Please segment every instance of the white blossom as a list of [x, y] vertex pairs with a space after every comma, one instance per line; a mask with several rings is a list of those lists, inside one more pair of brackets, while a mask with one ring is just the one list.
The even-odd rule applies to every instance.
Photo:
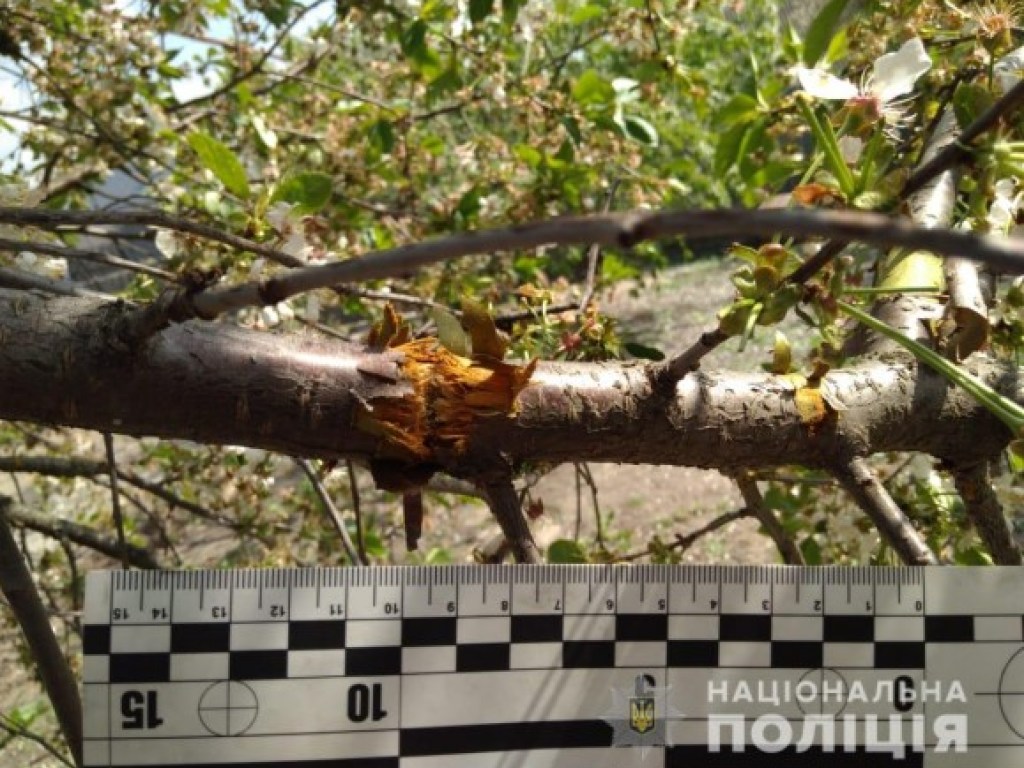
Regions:
[[19, 269], [54, 280], [65, 280], [68, 275], [68, 264], [67, 259], [60, 257], [41, 257], [32, 252], [22, 251], [15, 257], [15, 264]]
[[907, 41], [896, 52], [884, 54], [876, 60], [872, 70], [859, 86], [848, 80], [837, 77], [822, 69], [799, 67], [795, 68], [795, 73], [804, 91], [813, 97], [826, 100], [862, 100], [872, 102], [877, 108], [878, 113], [891, 125], [903, 120], [904, 112], [897, 100], [911, 92], [917, 80], [931, 68], [932, 63], [921, 40], [916, 37]]
[[990, 231], [1007, 235], [1016, 222], [1016, 216], [1024, 207], [1024, 192], [1018, 191], [1016, 179], [1010, 178], [1005, 178], [997, 181], [994, 186], [994, 195], [986, 219]]
[[844, 136], [838, 139], [838, 145], [843, 159], [847, 164], [852, 165], [858, 161], [863, 151], [864, 143], [861, 139], [853, 136]]
[[175, 257], [180, 252], [180, 244], [177, 235], [172, 231], [164, 229], [160, 229], [157, 233], [154, 240], [155, 247], [165, 258], [170, 259]]

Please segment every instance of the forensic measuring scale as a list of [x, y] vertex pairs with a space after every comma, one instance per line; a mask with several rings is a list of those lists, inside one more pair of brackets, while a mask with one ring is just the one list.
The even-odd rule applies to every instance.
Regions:
[[456, 566], [170, 572], [97, 572], [88, 574], [83, 629], [84, 766], [257, 766], [299, 768], [699, 767], [703, 768], [893, 766], [1017, 768], [1024, 765], [1024, 568], [841, 568], [677, 566]]

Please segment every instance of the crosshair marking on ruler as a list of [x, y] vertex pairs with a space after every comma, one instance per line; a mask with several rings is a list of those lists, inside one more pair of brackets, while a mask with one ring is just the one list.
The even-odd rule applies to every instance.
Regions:
[[243, 682], [235, 681], [224, 681], [211, 684], [203, 693], [198, 704], [198, 713], [203, 726], [214, 736], [237, 736], [245, 734], [253, 725], [259, 713], [258, 699], [253, 689]]
[[[798, 681], [798, 686], [805, 681], [811, 681], [815, 683], [815, 696], [807, 700], [797, 697], [797, 705], [802, 713], [806, 715], [829, 715], [836, 717], [843, 713], [848, 703], [847, 696], [849, 687], [844, 676], [836, 670], [831, 668], [809, 669]], [[833, 701], [833, 697], [827, 697], [823, 695], [826, 683], [830, 686], [829, 690], [834, 690], [837, 683], [840, 696]]]

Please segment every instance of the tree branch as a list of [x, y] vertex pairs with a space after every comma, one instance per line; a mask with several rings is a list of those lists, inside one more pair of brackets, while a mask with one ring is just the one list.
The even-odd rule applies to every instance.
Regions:
[[[809, 422], [796, 405], [798, 382], [765, 373], [694, 373], [681, 380], [671, 397], [655, 396], [644, 367], [625, 363], [537, 363], [508, 413], [472, 404], [482, 393], [472, 386], [452, 394], [416, 390], [402, 349], [373, 352], [326, 337], [264, 333], [224, 324], [182, 324], [165, 330], [136, 352], [110, 341], [125, 307], [83, 299], [54, 298], [0, 291], [0, 418], [221, 444], [247, 445], [310, 458], [366, 460], [401, 452], [399, 434], [422, 434], [423, 463], [457, 476], [474, 476], [468, 457], [491, 454], [498, 445], [511, 462], [603, 461], [700, 466], [731, 470], [789, 464], [826, 468], [874, 451], [920, 451], [954, 462], [997, 453], [1010, 441], [1010, 432], [968, 393], [906, 357], [893, 356], [851, 368], [830, 370], [820, 382], [825, 418]], [[1024, 403], [1024, 384], [1015, 365], [974, 355], [968, 369], [1005, 396]], [[454, 421], [416, 420], [419, 406], [451, 415]], [[418, 376], [439, 375], [427, 358]], [[384, 430], [374, 418], [395, 418]]]
[[108, 480], [110, 485], [113, 519], [117, 536], [117, 541], [121, 554], [120, 558], [124, 569], [128, 571], [130, 564], [127, 549], [127, 544], [124, 526], [124, 520], [120, 504], [120, 496], [118, 490], [118, 479], [116, 461], [112, 433], [103, 431], [103, 438], [107, 460]]
[[163, 567], [148, 550], [131, 544], [126, 545], [123, 552], [120, 544], [117, 540], [104, 536], [93, 528], [64, 519], [41, 514], [12, 504], [6, 509], [6, 514], [11, 523], [18, 527], [28, 528], [58, 540], [66, 539], [76, 544], [99, 552], [112, 559], [120, 561], [125, 556], [131, 565], [141, 569], [158, 569]]
[[501, 529], [516, 561], [522, 563], [539, 564], [543, 562], [520, 506], [519, 498], [509, 477], [489, 479], [481, 483], [481, 489], [485, 492], [489, 506]]
[[300, 458], [294, 458], [296, 463], [308, 478], [318, 499], [338, 532], [344, 549], [349, 560], [352, 565], [369, 565], [368, 561], [361, 557], [353, 543], [341, 515], [316, 472], [307, 460]]
[[7, 516], [10, 500], [0, 496], [0, 588], [7, 600], [21, 628], [69, 749], [77, 766], [82, 764], [82, 708], [76, 680], [51, 628], [49, 618], [11, 531]]
[[[60, 477], [82, 477], [92, 479], [107, 472], [107, 463], [88, 459], [50, 456], [0, 456], [0, 471], [29, 473]], [[162, 487], [159, 483], [145, 480], [126, 470], [117, 469], [118, 478], [129, 484], [158, 497], [172, 507], [176, 507], [208, 521], [227, 527], [238, 527], [235, 522], [218, 515], [195, 503], [182, 498]]]
[[734, 478], [746, 505], [747, 512], [758, 520], [775, 544], [781, 555], [784, 563], [788, 565], [805, 565], [803, 554], [770, 509], [765, 504], [764, 499], [758, 488], [756, 480], [751, 476], [743, 474]]
[[957, 490], [963, 501], [967, 515], [973, 524], [986, 548], [992, 556], [994, 562], [999, 565], [1022, 565], [1022, 555], [1001, 505], [992, 488], [989, 473], [988, 461], [969, 465], [954, 466], [952, 470], [953, 479]]
[[885, 540], [905, 563], [916, 565], [936, 565], [938, 561], [921, 536], [875, 476], [864, 460], [858, 457], [850, 460], [835, 470], [836, 477], [870, 519]]
[[0, 251], [16, 253], [26, 251], [70, 259], [78, 259], [111, 266], [136, 272], [172, 282], [179, 282], [180, 278], [173, 273], [162, 269], [102, 252], [74, 248], [51, 243], [23, 240], [14, 240], [6, 238], [0, 238]]
[[[718, 516], [702, 527], [685, 535], [676, 534], [674, 542], [664, 548], [672, 551], [678, 549], [680, 554], [684, 553], [699, 539], [735, 521], [751, 516], [750, 512], [746, 507], [738, 510], [731, 511]], [[649, 545], [646, 549], [617, 557], [616, 562], [633, 561], [658, 552]]]
[[[683, 235], [695, 238], [748, 234], [806, 236], [833, 236], [845, 241], [858, 240], [884, 248], [899, 247], [973, 259], [1006, 269], [1024, 269], [1024, 242], [951, 230], [923, 228], [885, 215], [852, 211], [724, 209], [701, 211], [640, 212], [563, 217], [510, 227], [459, 234], [368, 254], [360, 258], [314, 266], [301, 266], [275, 277], [229, 286], [217, 286], [198, 292], [172, 291], [162, 305], [140, 310], [154, 315], [151, 325], [197, 317], [207, 319], [245, 307], [271, 305], [307, 291], [349, 283], [389, 277], [432, 264], [464, 256], [555, 245], [575, 245], [590, 243], [628, 247], [638, 242]], [[299, 263], [299, 259], [208, 226], [155, 213], [93, 212], [58, 212], [39, 209], [0, 208], [0, 222], [57, 229], [89, 223], [133, 223], [177, 229], [267, 256], [290, 266]]]

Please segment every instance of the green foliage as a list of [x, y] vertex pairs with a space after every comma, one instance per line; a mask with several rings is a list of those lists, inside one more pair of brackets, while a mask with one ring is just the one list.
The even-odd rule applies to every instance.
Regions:
[[317, 213], [323, 209], [330, 200], [332, 192], [332, 178], [326, 174], [315, 172], [302, 172], [287, 177], [275, 188], [271, 198], [271, 202], [284, 201], [295, 205], [295, 213], [299, 215]]
[[250, 197], [250, 190], [245, 171], [240, 161], [227, 145], [207, 134], [202, 132], [193, 132], [187, 136], [188, 143], [197, 154], [202, 165], [214, 174], [219, 181], [232, 193], [243, 199]]

